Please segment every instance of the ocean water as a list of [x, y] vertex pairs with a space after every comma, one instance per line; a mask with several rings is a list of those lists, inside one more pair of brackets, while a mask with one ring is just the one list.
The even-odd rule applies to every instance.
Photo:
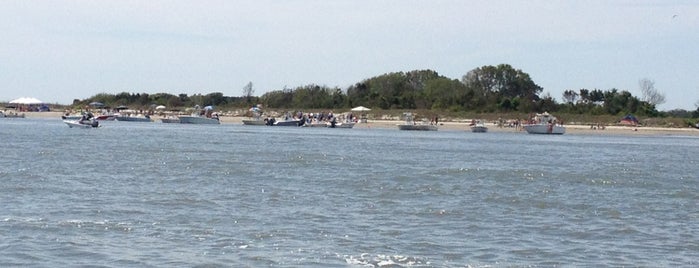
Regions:
[[0, 119], [1, 144], [0, 171], [0, 267], [394, 267], [538, 267], [571, 266], [694, 267], [699, 261], [699, 141], [698, 137], [666, 136], [529, 135], [522, 133], [474, 133], [459, 131], [415, 132], [386, 129], [332, 129], [226, 125], [207, 126], [151, 123], [107, 122], [99, 129], [70, 129], [58, 119]]

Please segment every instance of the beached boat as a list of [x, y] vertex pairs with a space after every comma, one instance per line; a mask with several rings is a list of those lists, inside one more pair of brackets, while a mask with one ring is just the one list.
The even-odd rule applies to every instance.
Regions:
[[220, 122], [217, 116], [215, 117], [208, 117], [192, 115], [190, 116], [179, 116], [180, 123], [185, 124], [220, 124]]
[[428, 123], [424, 121], [420, 122], [415, 122], [412, 113], [404, 113], [405, 122], [401, 124], [397, 124], [397, 126], [399, 130], [405, 130], [428, 131], [437, 131], [438, 129], [437, 125], [432, 124], [428, 124]]
[[71, 128], [94, 128], [99, 127], [99, 122], [95, 119], [91, 119], [89, 120], [63, 120], [63, 122], [69, 126]]
[[482, 120], [478, 120], [478, 121], [471, 125], [471, 131], [473, 132], [480, 133], [484, 133], [488, 131], [488, 129], [484, 122]]
[[220, 124], [219, 115], [218, 113], [213, 111], [213, 106], [206, 106], [202, 109], [198, 104], [192, 110], [191, 114], [187, 116], [178, 116], [181, 124]]
[[305, 120], [299, 119], [295, 117], [290, 113], [288, 113], [284, 115], [283, 119], [279, 120], [278, 120], [274, 117], [269, 118], [265, 120], [268, 123], [265, 125], [272, 126], [296, 126], [294, 127], [302, 126], [306, 123]]
[[566, 129], [563, 125], [561, 125], [559, 120], [555, 117], [546, 112], [540, 114], [536, 114], [530, 121], [529, 123], [523, 126], [526, 131], [530, 134], [564, 134]]
[[251, 117], [247, 119], [243, 119], [242, 122], [245, 125], [256, 125], [258, 126], [263, 125], [267, 125], [268, 119], [264, 119], [262, 118], [262, 114], [261, 105], [255, 105], [249, 109], [250, 114], [252, 115]]

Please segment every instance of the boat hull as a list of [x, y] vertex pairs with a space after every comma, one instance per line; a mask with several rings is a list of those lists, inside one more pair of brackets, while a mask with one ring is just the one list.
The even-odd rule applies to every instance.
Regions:
[[96, 117], [96, 120], [103, 121], [112, 121], [116, 120], [116, 116], [112, 115], [100, 115]]
[[99, 127], [99, 123], [97, 121], [93, 121], [89, 124], [84, 124], [79, 122], [81, 121], [78, 120], [64, 120], [63, 122], [69, 126], [67, 127], [74, 128], [94, 128]]
[[532, 125], [525, 125], [524, 128], [529, 134], [553, 134], [560, 135], [565, 133], [565, 127], [559, 125], [539, 124], [536, 124]]
[[471, 129], [472, 132], [479, 133], [483, 133], [487, 132], [488, 128], [484, 126], [472, 126]]
[[180, 119], [178, 118], [162, 118], [160, 119], [162, 123], [180, 123]]
[[353, 128], [355, 124], [354, 122], [345, 122], [343, 123], [337, 123], [333, 125], [332, 123], [327, 125], [328, 128]]
[[265, 120], [251, 119], [246, 119], [242, 120], [242, 122], [244, 125], [267, 125], [267, 122]]
[[146, 117], [128, 116], [116, 116], [115, 119], [116, 121], [133, 122], [152, 122], [152, 120], [150, 118]]
[[417, 125], [409, 124], [400, 124], [398, 125], [397, 125], [399, 130], [404, 130], [423, 131], [437, 131], [437, 129], [438, 129], [436, 125], [427, 125], [415, 124]]
[[287, 120], [283, 121], [277, 121], [273, 123], [273, 126], [293, 126], [297, 127], [303, 125], [300, 120]]

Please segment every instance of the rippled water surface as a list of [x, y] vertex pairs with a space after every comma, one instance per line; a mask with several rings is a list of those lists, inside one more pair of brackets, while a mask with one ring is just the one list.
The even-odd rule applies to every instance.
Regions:
[[695, 137], [661, 136], [589, 136], [581, 135], [543, 136], [518, 133], [473, 133], [457, 131], [413, 132], [388, 129], [328, 129], [225, 125], [207, 126], [151, 123], [107, 122], [99, 129], [70, 129], [58, 119], [0, 119], [0, 139], [3, 145], [0, 167], [0, 267], [17, 266], [191, 267], [201, 265], [240, 267], [381, 267], [624, 266], [695, 266], [699, 260], [699, 140]]

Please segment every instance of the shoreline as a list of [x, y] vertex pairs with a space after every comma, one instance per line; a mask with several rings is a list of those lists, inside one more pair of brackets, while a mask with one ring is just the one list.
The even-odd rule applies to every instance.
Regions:
[[[644, 135], [667, 136], [673, 135], [688, 136], [699, 136], [699, 129], [686, 127], [682, 128], [647, 127], [613, 126], [606, 126], [605, 129], [591, 129], [590, 125], [565, 125], [567, 134], [602, 135]], [[396, 125], [402, 122], [401, 120], [370, 120], [366, 123], [357, 123], [354, 128], [363, 128], [368, 129], [372, 128], [387, 129], [397, 129]], [[471, 132], [468, 120], [461, 120], [458, 122], [439, 122], [439, 130], [450, 131], [460, 131]], [[26, 118], [55, 118], [60, 120], [64, 112], [24, 112]], [[520, 132], [525, 133], [524, 130], [511, 127], [499, 127], [495, 124], [487, 122], [488, 132], [510, 132], [515, 133]], [[242, 124], [242, 120], [247, 117], [238, 116], [220, 116], [221, 124]], [[161, 116], [154, 116], [153, 119], [157, 123]]]

